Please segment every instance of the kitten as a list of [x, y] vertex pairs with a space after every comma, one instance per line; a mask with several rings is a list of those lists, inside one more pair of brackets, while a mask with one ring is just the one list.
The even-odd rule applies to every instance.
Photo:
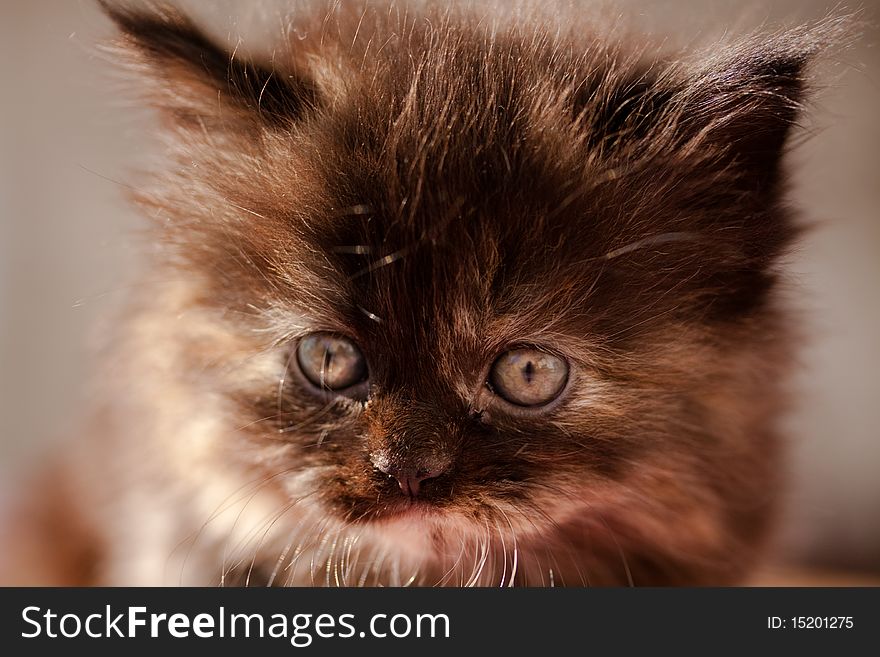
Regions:
[[220, 47], [189, 18], [164, 4], [135, 9], [108, 2], [103, 6], [121, 32], [111, 51], [159, 113], [167, 164], [137, 183], [133, 198], [152, 221], [154, 286], [130, 303], [102, 377], [92, 424], [28, 519], [59, 534], [57, 540], [36, 541], [40, 574], [49, 581], [110, 584], [345, 585], [714, 585], [740, 582], [755, 564], [771, 525], [782, 457], [774, 425], [792, 341], [777, 295], [778, 261], [798, 232], [785, 205], [781, 156], [805, 96], [807, 66], [840, 27], [837, 21], [715, 47], [711, 52], [667, 58], [572, 16], [411, 5], [339, 4], [292, 16], [267, 59], [250, 59]]

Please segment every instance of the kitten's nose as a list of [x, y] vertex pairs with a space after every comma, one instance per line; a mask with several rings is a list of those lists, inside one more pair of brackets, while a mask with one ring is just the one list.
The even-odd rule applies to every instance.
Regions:
[[438, 477], [448, 470], [448, 462], [432, 459], [426, 459], [412, 463], [398, 463], [384, 455], [375, 455], [372, 460], [377, 470], [396, 479], [402, 492], [409, 497], [415, 497], [419, 494], [421, 483], [427, 480]]

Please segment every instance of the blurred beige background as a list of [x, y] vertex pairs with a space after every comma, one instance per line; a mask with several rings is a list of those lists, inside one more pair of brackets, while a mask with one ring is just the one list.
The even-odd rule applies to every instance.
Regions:
[[[126, 294], [125, 276], [136, 265], [140, 248], [137, 217], [123, 204], [121, 185], [150, 148], [144, 135], [145, 117], [117, 97], [107, 64], [95, 53], [94, 44], [110, 27], [91, 0], [0, 0], [0, 329], [0, 481], [9, 485], [73, 425], [82, 399], [82, 382], [90, 370], [90, 339], [100, 319]], [[880, 2], [860, 3], [868, 24], [857, 46], [842, 57], [846, 64], [830, 70], [829, 86], [821, 95], [808, 123], [821, 131], [792, 154], [793, 198], [809, 220], [821, 222], [791, 258], [789, 269], [809, 341], [802, 352], [803, 366], [792, 382], [797, 406], [786, 420], [791, 446], [791, 485], [781, 547], [790, 560], [829, 567], [880, 572], [880, 178], [880, 53], [877, 48]], [[765, 21], [795, 23], [824, 15], [835, 2], [780, 0], [768, 6], [720, 2], [627, 0], [613, 5], [623, 15], [634, 14], [642, 28], [689, 39], [699, 32], [748, 29]], [[230, 16], [246, 13], [246, 20], [261, 12], [252, 3], [183, 3], [226, 34]]]

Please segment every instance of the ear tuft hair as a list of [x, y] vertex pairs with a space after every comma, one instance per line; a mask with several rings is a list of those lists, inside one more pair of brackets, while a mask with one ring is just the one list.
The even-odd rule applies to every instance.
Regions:
[[191, 19], [169, 4], [156, 3], [131, 7], [106, 0], [97, 1], [122, 34], [113, 49], [155, 83], [157, 93], [157, 104], [181, 123], [186, 124], [217, 117], [218, 107], [232, 109], [240, 117], [248, 116], [274, 127], [289, 126], [318, 104], [318, 93], [312, 82], [296, 72], [276, 70], [274, 66], [243, 60], [214, 43]]
[[678, 101], [680, 108], [679, 119], [686, 138], [693, 139], [692, 146], [725, 152], [727, 161], [734, 160], [747, 181], [751, 181], [750, 190], [771, 189], [779, 177], [779, 164], [790, 133], [801, 115], [809, 89], [809, 68], [818, 55], [832, 47], [842, 46], [851, 30], [851, 17], [834, 17], [812, 26], [781, 32], [771, 37], [760, 35], [740, 41], [710, 57], [695, 71]]

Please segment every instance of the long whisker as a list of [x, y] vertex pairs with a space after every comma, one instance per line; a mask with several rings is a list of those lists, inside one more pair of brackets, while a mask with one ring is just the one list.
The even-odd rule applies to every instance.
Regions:
[[498, 524], [498, 520], [496, 517], [495, 521], [497, 532], [501, 545], [502, 551], [502, 572], [499, 587], [504, 587], [507, 573], [507, 563], [508, 559], [506, 546], [503, 532]]
[[610, 260], [645, 247], [675, 242], [688, 241], [694, 241], [700, 238], [699, 234], [692, 232], [669, 232], [640, 238], [623, 246], [605, 253], [601, 258], [605, 260]]
[[617, 538], [616, 534], [609, 525], [603, 515], [597, 511], [593, 510], [608, 531], [614, 543], [623, 564], [629, 588], [635, 586], [632, 574], [626, 555], [621, 546]]
[[[246, 586], [248, 586], [250, 581], [251, 575], [257, 559], [261, 547], [264, 542], [266, 537], [271, 531], [277, 522], [287, 513], [294, 508], [304, 500], [317, 493], [317, 488], [312, 491], [298, 498], [292, 502], [283, 506], [281, 510], [277, 513], [263, 533], [258, 544], [254, 549], [254, 553], [249, 566], [246, 578]], [[274, 579], [274, 570], [272, 577]]]
[[[185, 544], [189, 542], [189, 547], [181, 565], [179, 577], [179, 582], [182, 583], [183, 574], [188, 560], [195, 546], [202, 535], [206, 530], [209, 524], [225, 511], [237, 504], [249, 494], [254, 494], [277, 478], [294, 471], [292, 467], [267, 476], [260, 477], [245, 483], [224, 498], [199, 528], [188, 536], [179, 541], [171, 551], [166, 559], [166, 563], [172, 559], [175, 552]], [[241, 497], [233, 498], [241, 492]], [[249, 488], [254, 487], [253, 493]]]
[[510, 529], [513, 542], [512, 564], [510, 577], [508, 587], [513, 587], [517, 571], [519, 550], [517, 541], [516, 532], [512, 522], [510, 518], [500, 505], [496, 504], [493, 505], [506, 521]]

